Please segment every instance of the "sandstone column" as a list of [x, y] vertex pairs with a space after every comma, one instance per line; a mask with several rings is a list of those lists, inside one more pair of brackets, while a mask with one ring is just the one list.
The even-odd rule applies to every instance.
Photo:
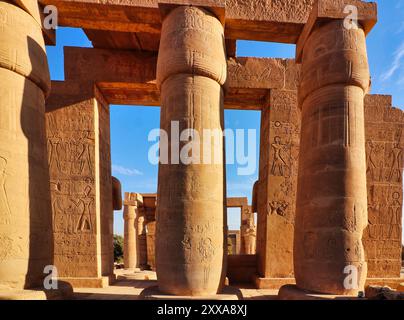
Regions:
[[45, 48], [39, 16], [39, 10], [36, 0], [31, 3], [30, 9], [26, 11], [8, 2], [0, 1], [0, 8], [0, 203], [0, 283], [1, 299], [4, 291], [7, 298], [7, 291], [43, 286], [44, 266], [52, 264], [52, 239], [49, 179], [46, 156], [45, 121], [45, 98], [50, 90], [50, 79]]
[[[302, 49], [301, 57], [302, 69], [299, 93], [299, 103], [302, 110], [302, 126], [295, 227], [294, 252], [294, 268], [296, 281], [298, 288], [321, 293], [340, 295], [354, 295], [363, 289], [366, 278], [367, 270], [362, 242], [363, 231], [367, 223], [366, 159], [365, 152], [364, 108], [364, 94], [368, 91], [370, 79], [366, 51], [365, 33], [361, 25], [357, 28], [345, 28], [343, 19], [329, 19], [313, 25], [311, 32], [303, 31], [303, 36], [298, 44], [298, 61], [300, 58], [299, 49]], [[344, 284], [346, 278], [352, 271], [352, 267], [357, 268], [358, 281], [351, 286]], [[327, 1], [320, 1], [318, 12], [319, 16]]]
[[124, 202], [124, 210], [123, 214], [124, 220], [124, 269], [135, 269], [138, 263], [137, 258], [137, 241], [138, 235], [137, 230], [137, 226], [138, 204], [139, 206], [138, 197], [139, 195], [135, 193], [130, 193], [126, 192]]
[[[176, 295], [200, 295], [217, 294], [224, 282], [226, 268], [224, 251], [225, 201], [224, 145], [221, 133], [224, 128], [223, 93], [222, 87], [226, 78], [226, 57], [224, 43], [224, 28], [218, 18], [209, 11], [200, 7], [178, 6], [166, 15], [163, 22], [157, 69], [157, 79], [161, 94], [161, 128], [169, 134], [169, 150], [178, 138], [171, 135], [172, 121], [179, 121], [179, 133], [186, 129], [195, 129], [200, 135], [201, 146], [209, 145], [219, 161], [215, 161], [212, 155], [210, 164], [194, 164], [174, 163], [177, 155], [173, 153], [169, 164], [159, 164], [156, 239], [156, 263], [159, 291]], [[220, 136], [217, 140], [205, 141], [202, 135], [204, 128], [218, 131]], [[180, 151], [185, 143], [180, 141]], [[205, 148], [201, 147], [201, 159]], [[165, 7], [160, 6], [163, 12]]]

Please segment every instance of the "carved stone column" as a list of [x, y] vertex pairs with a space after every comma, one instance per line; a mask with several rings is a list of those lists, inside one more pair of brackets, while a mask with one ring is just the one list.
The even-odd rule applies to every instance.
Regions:
[[138, 255], [137, 251], [138, 247], [137, 242], [138, 238], [137, 225], [137, 219], [141, 196], [141, 195], [134, 193], [130, 193], [126, 192], [124, 202], [124, 210], [123, 214], [124, 220], [124, 269], [135, 269], [138, 264]]
[[[13, 298], [11, 291], [43, 286], [44, 270], [45, 266], [52, 265], [52, 221], [48, 171], [46, 157], [45, 118], [45, 98], [50, 92], [50, 79], [44, 41], [42, 33], [38, 6], [35, 1], [29, 11], [7, 2], [1, 1], [0, 6], [0, 201], [0, 298]], [[42, 296], [32, 296], [33, 299], [45, 297], [42, 291]]]
[[[299, 103], [302, 110], [302, 125], [298, 180], [294, 246], [294, 268], [297, 288], [314, 292], [337, 295], [355, 295], [364, 288], [367, 270], [362, 242], [363, 231], [367, 224], [367, 203], [364, 115], [364, 96], [368, 91], [370, 79], [367, 58], [365, 35], [361, 19], [358, 27], [348, 27], [345, 21], [338, 15], [332, 19], [315, 19], [316, 14], [321, 17], [324, 9], [328, 14], [334, 4], [321, 0], [308, 22], [317, 21], [304, 30], [298, 44], [298, 60], [302, 62], [301, 84], [299, 90]], [[348, 275], [352, 275], [352, 282], [346, 280]]]
[[[224, 29], [217, 17], [208, 10], [198, 7], [189, 6], [167, 7], [159, 5], [164, 15], [157, 70], [157, 79], [161, 92], [161, 128], [169, 134], [169, 146], [174, 145], [176, 137], [170, 134], [172, 121], [179, 121], [179, 133], [186, 129], [194, 129], [200, 134], [201, 162], [203, 162], [203, 146], [207, 144], [211, 147], [211, 162], [198, 164], [173, 163], [169, 158], [170, 164], [159, 164], [156, 239], [156, 265], [159, 290], [165, 293], [177, 295], [206, 295], [219, 293], [224, 282], [226, 268], [224, 251], [225, 202], [224, 146], [222, 136], [205, 141], [202, 134], [204, 129], [218, 130], [220, 136], [224, 128], [223, 93], [222, 87], [226, 78], [226, 57], [224, 43]], [[185, 142], [180, 142], [179, 151], [183, 146]], [[219, 161], [214, 161], [213, 152]], [[170, 154], [175, 158], [176, 154]]]

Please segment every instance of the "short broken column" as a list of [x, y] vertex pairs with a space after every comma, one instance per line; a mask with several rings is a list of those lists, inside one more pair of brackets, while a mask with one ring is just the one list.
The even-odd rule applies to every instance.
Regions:
[[[321, 1], [309, 20], [316, 23], [306, 25], [298, 44], [298, 54], [297, 61], [302, 63], [301, 80], [299, 91], [299, 104], [302, 110], [302, 124], [295, 227], [294, 250], [294, 268], [297, 287], [307, 291], [336, 295], [355, 295], [364, 288], [367, 270], [362, 240], [363, 231], [367, 224], [367, 203], [364, 115], [364, 96], [368, 91], [370, 79], [367, 59], [365, 33], [362, 25], [347, 27], [342, 17], [317, 20], [316, 15], [321, 17], [322, 9], [327, 8], [327, 1]], [[285, 299], [285, 290], [281, 289], [280, 294]], [[348, 274], [352, 276], [352, 281], [347, 281]]]
[[141, 195], [134, 193], [130, 193], [126, 192], [124, 200], [124, 209], [123, 213], [124, 223], [124, 269], [134, 269], [138, 266], [137, 251], [137, 242], [138, 238], [137, 225], [138, 207], [140, 204]]
[[[156, 239], [156, 268], [159, 288], [161, 292], [176, 295], [214, 295], [220, 291], [224, 283], [226, 268], [225, 264], [224, 245], [226, 241], [224, 234], [225, 200], [224, 147], [222, 133], [224, 128], [223, 93], [222, 87], [226, 78], [226, 57], [224, 43], [224, 29], [222, 24], [214, 14], [204, 8], [189, 6], [167, 7], [159, 5], [164, 16], [157, 69], [157, 80], [161, 93], [161, 129], [168, 133], [169, 139], [168, 147], [175, 143], [176, 137], [170, 135], [172, 122], [179, 121], [179, 133], [186, 129], [195, 129], [200, 135], [200, 146], [211, 146], [211, 152], [217, 152], [218, 162], [211, 158], [211, 162], [198, 164], [175, 163], [171, 161], [179, 154], [172, 154], [168, 164], [159, 164]], [[219, 140], [204, 141], [203, 129], [217, 130], [220, 134]], [[185, 142], [179, 142], [179, 151], [183, 146]]]

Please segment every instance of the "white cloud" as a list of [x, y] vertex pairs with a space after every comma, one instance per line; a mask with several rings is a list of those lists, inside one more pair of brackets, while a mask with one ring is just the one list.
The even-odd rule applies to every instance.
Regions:
[[393, 62], [389, 70], [382, 75], [381, 78], [382, 81], [386, 81], [390, 79], [396, 72], [396, 71], [400, 69], [403, 63], [404, 53], [404, 41], [399, 48], [395, 51], [394, 56]]
[[132, 169], [117, 165], [112, 165], [112, 171], [114, 174], [118, 174], [128, 176], [142, 175], [144, 174], [140, 171], [136, 169]]

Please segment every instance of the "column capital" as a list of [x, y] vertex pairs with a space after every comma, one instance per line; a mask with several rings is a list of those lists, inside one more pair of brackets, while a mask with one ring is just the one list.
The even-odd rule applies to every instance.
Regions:
[[313, 7], [307, 22], [304, 27], [297, 42], [296, 49], [296, 63], [302, 63], [302, 53], [306, 42], [312, 32], [319, 24], [332, 20], [342, 20], [350, 17], [348, 16], [353, 13], [351, 8], [352, 6], [357, 8], [357, 13], [358, 23], [363, 29], [366, 35], [369, 33], [377, 22], [377, 4], [373, 2], [364, 2], [360, 0], [317, 0], [313, 6]]
[[162, 20], [175, 8], [182, 5], [191, 6], [195, 6], [203, 8], [209, 11], [217, 17], [220, 22], [224, 25], [225, 21], [225, 14], [226, 0], [158, 0], [158, 4]]
[[126, 192], [125, 191], [123, 204], [126, 206], [133, 206], [138, 207], [142, 205], [143, 203], [143, 198], [141, 194], [137, 193], [130, 192]]

